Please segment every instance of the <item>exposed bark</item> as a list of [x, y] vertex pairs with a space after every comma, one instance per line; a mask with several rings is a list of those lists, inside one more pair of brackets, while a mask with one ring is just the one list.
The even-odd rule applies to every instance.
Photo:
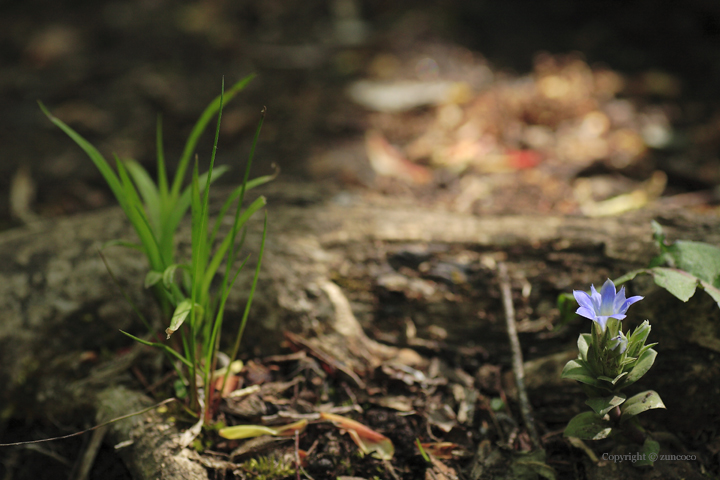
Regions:
[[[180, 434], [174, 426], [169, 425], [163, 417], [153, 410], [143, 414], [110, 424], [108, 434], [110, 443], [114, 445], [126, 445], [117, 449], [135, 480], [201, 480], [208, 478], [205, 468], [190, 459], [187, 450], [179, 448], [176, 441]], [[119, 386], [105, 389], [97, 395], [97, 421], [102, 422], [125, 415], [129, 412], [139, 411], [153, 403], [150, 399], [138, 392]]]
[[[253, 353], [266, 355], [278, 351], [284, 329], [305, 333], [319, 350], [327, 351], [358, 371], [398, 352], [375, 342], [364, 335], [342, 290], [331, 280], [344, 262], [361, 263], [381, 249], [400, 244], [430, 244], [463, 245], [476, 250], [507, 251], [541, 260], [557, 259], [558, 276], [574, 257], [592, 265], [605, 265], [616, 273], [645, 265], [655, 253], [649, 222], [650, 212], [615, 218], [515, 217], [482, 218], [403, 205], [357, 204], [345, 207], [326, 200], [312, 186], [275, 183], [263, 192], [269, 197], [269, 229], [265, 260], [244, 345], [254, 345]], [[3, 403], [65, 409], [70, 405], [55, 401], [66, 396], [70, 384], [77, 390], [67, 398], [78, 399], [108, 382], [73, 383], [88, 373], [83, 352], [119, 348], [126, 341], [117, 329], [140, 331], [133, 312], [109, 277], [96, 249], [108, 240], [135, 238], [121, 210], [114, 208], [73, 217], [43, 222], [0, 234], [0, 313], [0, 382], [8, 386], [1, 395]], [[104, 250], [112, 270], [141, 310], [156, 318], [157, 310], [142, 289], [146, 265], [140, 253], [117, 246]], [[670, 238], [696, 239], [720, 245], [720, 221], [716, 218], [703, 218], [674, 213], [658, 216]], [[138, 479], [155, 467], [143, 467], [147, 451], [167, 448], [162, 434], [145, 425], [147, 442], [137, 440], [137, 422], [128, 422], [114, 429], [113, 442], [135, 435], [137, 446], [127, 451], [126, 458]], [[143, 403], [128, 392], [108, 390], [99, 396], [101, 411], [127, 413], [135, 402]], [[242, 310], [253, 269], [249, 264], [229, 300], [227, 323], [235, 321], [234, 315]], [[262, 226], [259, 217], [251, 222], [245, 246], [252, 253], [258, 244]], [[180, 231], [180, 252], [188, 250], [189, 230]], [[115, 403], [125, 395], [130, 404]]]

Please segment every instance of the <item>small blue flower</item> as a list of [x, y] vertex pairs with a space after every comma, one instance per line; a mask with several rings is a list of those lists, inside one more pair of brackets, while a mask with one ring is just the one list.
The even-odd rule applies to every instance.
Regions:
[[626, 351], [628, 345], [628, 341], [625, 335], [621, 332], [619, 332], [619, 335], [610, 339], [608, 343], [608, 348], [612, 351], [617, 350], [616, 354], [621, 355]]
[[583, 291], [573, 291], [573, 295], [580, 306], [577, 310], [576, 313], [597, 323], [603, 332], [605, 331], [608, 319], [613, 318], [620, 320], [624, 319], [629, 306], [638, 301], [642, 300], [643, 296], [634, 296], [628, 299], [625, 298], [625, 290], [623, 286], [617, 294], [614, 283], [613, 283], [609, 278], [602, 287], [599, 294], [593, 284], [591, 287], [591, 296]]

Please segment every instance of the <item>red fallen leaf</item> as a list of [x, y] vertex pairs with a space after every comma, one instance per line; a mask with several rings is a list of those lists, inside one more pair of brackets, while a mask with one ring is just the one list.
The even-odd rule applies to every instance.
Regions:
[[383, 460], [391, 460], [394, 454], [394, 446], [390, 439], [381, 434], [358, 422], [336, 414], [321, 412], [320, 415], [321, 419], [327, 420], [332, 422], [346, 431], [364, 454], [374, 453], [375, 456]]
[[517, 170], [532, 168], [536, 166], [541, 162], [542, 158], [541, 154], [533, 150], [508, 150], [506, 153], [508, 163], [511, 168]]
[[430, 171], [426, 168], [409, 161], [399, 150], [390, 144], [380, 132], [371, 130], [366, 133], [366, 152], [371, 165], [377, 175], [393, 177], [415, 184], [426, 184], [430, 182], [432, 178]]
[[[225, 384], [223, 391], [221, 395], [224, 398], [230, 393], [237, 389], [240, 378], [236, 375], [229, 375]], [[214, 386], [215, 390], [219, 390], [223, 387], [224, 376], [222, 375], [215, 379]]]
[[300, 463], [302, 467], [307, 467], [308, 465], [307, 460], [308, 452], [304, 450], [298, 448], [297, 452]]

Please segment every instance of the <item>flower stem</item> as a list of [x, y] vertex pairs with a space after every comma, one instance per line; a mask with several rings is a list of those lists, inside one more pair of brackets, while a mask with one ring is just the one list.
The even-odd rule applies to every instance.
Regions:
[[635, 443], [643, 445], [647, 437], [646, 433], [642, 431], [639, 427], [631, 422], [620, 424], [621, 412], [619, 406], [615, 406], [609, 413], [610, 418], [620, 429], [627, 438]]

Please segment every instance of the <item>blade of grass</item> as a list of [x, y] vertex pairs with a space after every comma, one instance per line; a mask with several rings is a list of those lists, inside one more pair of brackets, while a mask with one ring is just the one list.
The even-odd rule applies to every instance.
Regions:
[[117, 246], [121, 246], [139, 251], [145, 254], [145, 250], [143, 245], [132, 242], [121, 240], [112, 240], [105, 242], [100, 249], [104, 249], [108, 247]]
[[[224, 239], [219, 250], [214, 256], [203, 283], [203, 287], [209, 289], [210, 283], [228, 247], [228, 245], [232, 245], [231, 252], [228, 256], [232, 261], [235, 254], [235, 241], [238, 230], [241, 228], [254, 212], [252, 209], [253, 205], [244, 213], [248, 215], [244, 219], [240, 215], [245, 194], [252, 162], [266, 112], [266, 108], [263, 107], [260, 120], [258, 124], [252, 144], [242, 183], [234, 219], [233, 227], [231, 231], [229, 244], [226, 242], [229, 238]], [[216, 230], [215, 228], [211, 237], [211, 242], [214, 241]], [[213, 265], [217, 258], [217, 265]], [[220, 124], [218, 122], [218, 134]], [[218, 218], [222, 219], [223, 214]], [[264, 197], [260, 197], [265, 202]]]
[[209, 290], [212, 281], [228, 249], [232, 243], [238, 230], [247, 222], [252, 215], [265, 206], [267, 202], [265, 197], [261, 196], [252, 203], [243, 213], [240, 217], [236, 219], [236, 224], [233, 228], [232, 233], [226, 236], [220, 246], [216, 251], [206, 269], [201, 288], [201, 292]]
[[[173, 234], [177, 229], [181, 221], [185, 216], [188, 209], [191, 205], [192, 201], [192, 187], [187, 186], [177, 201], [171, 204], [171, 211], [167, 216], [163, 228], [161, 236], [162, 240], [161, 247], [164, 252], [171, 252], [171, 257], [165, 261], [172, 264], [172, 253], [174, 248], [173, 241]], [[229, 169], [225, 166], [220, 166], [216, 168], [211, 181], [214, 182]], [[208, 172], [199, 176], [199, 184], [202, 185], [206, 182]]]
[[[206, 364], [205, 375], [205, 385], [207, 394], [208, 406], [212, 400], [212, 390], [210, 386], [212, 379], [211, 371], [212, 373], [215, 369], [216, 356], [219, 349], [220, 339], [226, 301], [239, 274], [242, 270], [249, 259], [249, 254], [237, 270], [231, 282], [227, 286], [228, 274], [224, 275], [220, 304], [216, 315], [211, 334], [207, 338], [210, 340], [207, 342], [205, 366]], [[222, 385], [220, 391], [224, 391], [226, 382], [228, 377], [227, 374], [230, 369], [227, 369], [223, 379]], [[229, 264], [227, 271], [231, 270]]]
[[[234, 265], [237, 254], [242, 248], [246, 238], [247, 228], [244, 228], [239, 242], [233, 244], [227, 259], [225, 272], [221, 284], [219, 291], [221, 297], [226, 290], [232, 265]], [[221, 329], [217, 334], [213, 332], [214, 325], [207, 323], [205, 333], [204, 331], [205, 338], [211, 339], [219, 346], [219, 337]], [[220, 298], [215, 298], [212, 312], [216, 312], [215, 307], [220, 304]], [[236, 278], [240, 271], [238, 270], [234, 278]], [[232, 289], [233, 280], [229, 288]], [[206, 352], [213, 352], [209, 348]], [[244, 261], [240, 268], [241, 268], [245, 265]], [[215, 350], [219, 349], [216, 345]]]
[[[245, 215], [241, 217], [240, 212], [247, 187], [250, 170], [255, 151], [267, 108], [263, 107], [253, 141], [251, 146], [247, 164], [245, 168], [245, 174], [240, 189], [240, 195], [235, 212], [235, 218], [228, 243], [228, 237], [225, 237], [220, 247], [213, 258], [203, 280], [203, 291], [208, 291], [213, 278], [222, 261], [229, 246], [233, 245], [229, 259], [234, 258], [235, 250], [235, 240], [238, 231], [253, 214], [253, 206], [257, 203], [257, 199], [245, 212]], [[215, 138], [216, 142], [220, 131], [220, 115], [222, 112], [222, 98], [221, 100], [221, 107], [218, 116], [218, 124]], [[214, 242], [217, 231], [218, 223], [216, 223], [216, 228], [213, 229], [210, 242]], [[224, 217], [225, 213], [222, 211], [219, 217], [219, 222]], [[262, 203], [267, 203], [262, 196]]]
[[[246, 167], [241, 187], [240, 195], [236, 209], [234, 226], [238, 226], [238, 220], [244, 199], [250, 171], [256, 147], [264, 120], [266, 112], [266, 107], [263, 107], [260, 120], [256, 129]], [[234, 236], [237, 230], [233, 230], [233, 243], [234, 241]]]
[[[162, 116], [158, 115], [157, 119], [156, 136], [156, 148], [158, 175], [158, 186], [161, 199], [165, 202], [167, 201], [168, 193], [168, 182], [164, 156], [162, 125]], [[162, 210], [164, 211], [166, 205], [162, 204]]]
[[[224, 203], [216, 219], [215, 224], [210, 239], [210, 245], [214, 244], [217, 235], [227, 211], [231, 205], [242, 193], [243, 186], [241, 185], [234, 189], [228, 198]], [[275, 179], [279, 173], [279, 167], [273, 174], [262, 176], [252, 180], [248, 181], [245, 191], [258, 187]]]
[[125, 206], [124, 210], [127, 216], [133, 225], [141, 241], [145, 248], [148, 259], [153, 270], [162, 270], [164, 266], [160, 254], [159, 245], [146, 216], [141, 203], [137, 192], [134, 187], [122, 162], [116, 156], [115, 158], [119, 177], [122, 183], [125, 201]]
[[161, 230], [161, 204], [160, 195], [157, 188], [148, 173], [140, 164], [133, 160], [126, 160], [124, 164], [143, 200], [145, 205], [145, 211], [157, 237], [159, 237]]
[[88, 142], [80, 135], [67, 125], [49, 112], [42, 102], [38, 101], [39, 106], [43, 112], [49, 119], [53, 123], [66, 133], [76, 144], [82, 148], [94, 163], [105, 179], [121, 206], [124, 204], [123, 189], [117, 176], [108, 163], [95, 147]]
[[[236, 359], [240, 344], [241, 339], [243, 335], [249, 313], [257, 283], [265, 247], [267, 228], [267, 212], [265, 212], [264, 226], [261, 244], [257, 263], [252, 284], [246, 304], [240, 327], [234, 343], [232, 354], [230, 357], [230, 364]], [[227, 380], [227, 372], [225, 378], [223, 381], [223, 388]]]
[[[192, 183], [192, 194], [191, 217], [192, 232], [191, 249], [191, 279], [192, 285], [191, 292], [192, 308], [190, 312], [190, 319], [188, 340], [191, 359], [193, 364], [191, 380], [193, 389], [191, 393], [194, 395], [196, 390], [196, 381], [195, 377], [196, 363], [196, 347], [195, 343], [197, 330], [198, 316], [195, 308], [199, 295], [200, 276], [202, 259], [203, 244], [206, 237], [207, 233], [202, 231], [202, 207], [200, 195], [200, 190], [198, 170], [198, 161], [196, 157], [193, 170]], [[194, 397], [193, 402], [198, 400]]]
[[[216, 155], [222, 115], [224, 95], [224, 76], [221, 82], [222, 87], [221, 90], [219, 106], [217, 112], [217, 120], [216, 129], [206, 183], [202, 200], [202, 207], [200, 213], [200, 227], [201, 235], [199, 236], [200, 244], [198, 247], [201, 253], [202, 270], [196, 270], [195, 273], [206, 272], [205, 267], [207, 263], [211, 246], [207, 243], [208, 239], [209, 205], [209, 192]], [[209, 289], [205, 289], [203, 280], [201, 280], [195, 285], [201, 288], [198, 293], [201, 304], [205, 305], [208, 299]], [[194, 335], [198, 329], [194, 328]], [[193, 328], [198, 326], [194, 323]], [[199, 277], [196, 277], [196, 282]]]
[[[208, 124], [220, 107], [221, 97], [217, 96], [205, 110], [193, 128], [187, 141], [175, 175], [170, 194], [173, 199], [178, 197], [183, 179], [189, 162], [199, 139]], [[223, 93], [227, 103], [253, 79], [255, 75], [251, 74], [237, 82], [226, 92]]]
[[203, 194], [203, 221], [207, 223], [207, 211], [209, 199], [209, 188], [212, 180], [212, 176], [217, 150], [222, 115], [224, 96], [224, 76], [221, 81], [221, 90], [219, 107], [217, 113], [217, 119], [215, 136], [212, 149], [206, 184]]
[[168, 354], [174, 357], [179, 360], [188, 367], [191, 368], [192, 364], [185, 358], [173, 349], [162, 343], [156, 342], [152, 342], [142, 339], [122, 330], [118, 330], [122, 333], [136, 341], [144, 345], [154, 347], [163, 350]]

